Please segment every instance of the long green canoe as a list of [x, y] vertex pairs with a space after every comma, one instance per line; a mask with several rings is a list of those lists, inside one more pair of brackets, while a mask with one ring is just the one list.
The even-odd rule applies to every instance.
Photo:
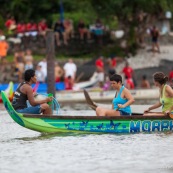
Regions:
[[173, 131], [173, 120], [168, 116], [148, 116], [138, 115], [114, 117], [80, 116], [63, 116], [35, 115], [21, 114], [16, 112], [13, 108], [5, 93], [2, 90], [2, 97], [4, 105], [9, 114], [15, 122], [24, 127], [33, 130], [40, 132], [46, 133], [65, 132], [70, 132], [93, 133], [132, 133], [145, 132], [166, 131]]

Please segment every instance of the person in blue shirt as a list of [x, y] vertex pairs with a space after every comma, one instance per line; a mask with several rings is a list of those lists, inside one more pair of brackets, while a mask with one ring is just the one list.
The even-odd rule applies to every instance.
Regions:
[[97, 107], [96, 110], [96, 115], [99, 116], [119, 116], [123, 115], [130, 116], [132, 112], [131, 113], [131, 109], [130, 105], [135, 101], [129, 90], [123, 86], [122, 82], [122, 78], [121, 76], [117, 74], [112, 74], [114, 75], [110, 76], [110, 83], [113, 89], [115, 89], [117, 92], [115, 97], [112, 102], [112, 109], [108, 109], [100, 107]]

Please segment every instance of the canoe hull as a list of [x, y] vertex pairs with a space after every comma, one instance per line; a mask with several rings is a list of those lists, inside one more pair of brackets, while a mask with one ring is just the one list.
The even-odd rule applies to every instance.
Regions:
[[173, 130], [173, 122], [170, 118], [164, 119], [152, 119], [154, 120], [140, 119], [129, 120], [121, 119], [93, 119], [90, 116], [79, 119], [75, 119], [68, 117], [68, 120], [63, 117], [56, 117], [58, 118], [54, 119], [51, 117], [44, 117], [40, 118], [36, 117], [30, 117], [32, 116], [28, 117], [24, 117], [23, 121], [26, 128], [27, 128], [41, 132], [51, 133], [52, 132], [83, 132], [88, 133], [86, 132], [93, 133], [128, 133], [149, 132], [171, 131]]
[[20, 125], [26, 128], [36, 131], [45, 133], [68, 132], [92, 133], [132, 133], [145, 132], [168, 131], [173, 131], [173, 120], [168, 116], [146, 116], [138, 115], [130, 116], [112, 117], [108, 117], [86, 116], [53, 116], [35, 115], [21, 114], [16, 112], [13, 108], [5, 93], [2, 91], [2, 97], [4, 105], [9, 114], [14, 121]]

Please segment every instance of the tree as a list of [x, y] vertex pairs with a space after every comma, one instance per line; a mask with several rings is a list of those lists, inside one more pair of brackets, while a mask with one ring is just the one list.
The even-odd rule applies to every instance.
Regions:
[[94, 1], [96, 0], [91, 0], [91, 2], [98, 15], [101, 17], [105, 17], [113, 19], [115, 15], [118, 20], [119, 28], [123, 29], [124, 30], [126, 34], [126, 38], [128, 47], [133, 48], [135, 48], [142, 39], [143, 35], [146, 33], [146, 29], [148, 26], [153, 24], [153, 22], [164, 16], [165, 12], [165, 11], [170, 10], [168, 11], [173, 11], [173, 1], [171, 0], [152, 0], [148, 1], [144, 0], [110, 0], [104, 1], [100, 0]]

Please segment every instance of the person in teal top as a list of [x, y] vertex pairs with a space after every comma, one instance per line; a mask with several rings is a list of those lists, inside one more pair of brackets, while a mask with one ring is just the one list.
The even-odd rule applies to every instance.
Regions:
[[123, 86], [122, 82], [122, 78], [121, 76], [117, 74], [112, 74], [114, 75], [110, 76], [110, 83], [113, 89], [114, 89], [118, 92], [117, 93], [115, 97], [112, 102], [112, 109], [108, 109], [100, 107], [97, 107], [96, 110], [96, 115], [99, 116], [112, 116], [131, 115], [131, 110], [130, 106], [134, 101], [134, 99], [129, 90]]
[[154, 81], [155, 86], [159, 88], [160, 94], [160, 100], [155, 104], [150, 107], [146, 110], [144, 112], [146, 113], [161, 106], [162, 106], [162, 112], [166, 115], [171, 114], [169, 113], [173, 112], [173, 92], [172, 88], [168, 85], [165, 83], [168, 81], [168, 77], [163, 73], [161, 72], [157, 72], [153, 75]]

